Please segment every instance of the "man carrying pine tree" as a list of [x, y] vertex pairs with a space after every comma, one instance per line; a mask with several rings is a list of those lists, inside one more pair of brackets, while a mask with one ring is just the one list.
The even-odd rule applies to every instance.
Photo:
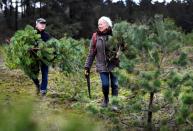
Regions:
[[[48, 65], [47, 65], [41, 60], [37, 60], [34, 65], [33, 71], [32, 71], [35, 75], [37, 77], [33, 77], [30, 79], [32, 79], [36, 86], [36, 88], [37, 94], [41, 93], [42, 96], [45, 96], [47, 92], [48, 76]], [[49, 40], [50, 38], [49, 34], [45, 32], [46, 24], [46, 20], [42, 18], [40, 18], [36, 20], [36, 25], [37, 33], [41, 35], [41, 39], [45, 42]], [[39, 50], [38, 45], [38, 43], [35, 43], [34, 48], [31, 48], [30, 51], [31, 52], [35, 55], [36, 55], [38, 48]], [[38, 75], [40, 70], [41, 70], [42, 78], [42, 80], [41, 85], [38, 79]]]

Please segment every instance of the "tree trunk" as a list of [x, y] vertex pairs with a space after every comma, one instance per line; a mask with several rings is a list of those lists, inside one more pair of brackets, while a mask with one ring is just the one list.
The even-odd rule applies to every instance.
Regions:
[[18, 28], [18, 1], [16, 0], [16, 4], [15, 13], [15, 30], [19, 29]]
[[147, 122], [149, 130], [153, 129], [151, 128], [152, 126], [152, 114], [153, 102], [154, 96], [154, 92], [150, 92], [150, 96], [148, 110], [148, 115]]
[[35, 14], [36, 8], [36, 2], [34, 0], [34, 4], [33, 2], [34, 5], [33, 10], [33, 16], [35, 19], [35, 16], [36, 12]]
[[10, 2], [10, 4], [9, 9], [10, 7], [9, 12], [9, 16], [12, 16], [13, 8], [13, 4], [11, 0]]
[[42, 14], [41, 7], [42, 9], [42, 4], [40, 0], [40, 7], [39, 11], [40, 11], [39, 17], [43, 16], [40, 14]]
[[26, 5], [26, 12], [28, 18], [31, 14], [30, 0], [29, 2], [29, 0], [24, 1], [27, 3], [25, 3]]

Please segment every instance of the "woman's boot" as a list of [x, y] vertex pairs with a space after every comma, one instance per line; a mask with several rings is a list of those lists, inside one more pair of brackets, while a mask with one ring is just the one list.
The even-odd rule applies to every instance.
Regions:
[[101, 106], [104, 107], [108, 107], [109, 99], [108, 94], [109, 96], [109, 91], [107, 89], [103, 89], [103, 92], [104, 98]]

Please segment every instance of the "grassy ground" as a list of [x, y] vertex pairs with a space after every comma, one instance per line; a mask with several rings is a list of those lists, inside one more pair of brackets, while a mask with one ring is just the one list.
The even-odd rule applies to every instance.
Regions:
[[54, 81], [58, 77], [56, 72], [52, 70], [49, 75], [49, 86], [48, 95], [45, 97], [36, 96], [35, 91], [35, 87], [30, 79], [19, 70], [10, 70], [5, 67], [2, 57], [2, 49], [1, 47], [0, 63], [0, 107], [1, 105], [0, 114], [0, 130], [7, 131], [23, 131], [27, 130], [48, 131], [61, 131], [65, 130], [66, 131], [85, 130], [89, 131], [100, 130], [108, 130], [99, 120], [92, 118], [87, 114], [80, 110], [72, 109], [71, 107], [75, 102], [68, 100], [63, 100], [66, 98], [62, 98], [57, 89], [54, 88]]
[[[35, 87], [31, 80], [20, 70], [9, 70], [3, 61], [3, 48], [0, 46], [0, 119], [0, 131], [24, 131], [28, 130], [35, 131], [77, 131], [81, 130], [86, 131], [107, 131], [105, 130], [114, 131], [141, 131], [145, 130], [147, 115], [145, 109], [147, 109], [149, 95], [141, 95], [137, 92], [132, 93], [128, 86], [133, 87], [132, 82], [122, 81], [122, 83], [126, 83], [127, 88], [121, 87], [119, 91], [119, 99], [110, 97], [110, 106], [107, 108], [100, 107], [102, 96], [100, 81], [97, 73], [92, 72], [91, 81], [91, 89], [92, 99], [88, 98], [86, 82], [82, 74], [75, 74], [66, 76], [55, 69], [51, 68], [49, 74], [48, 93], [46, 97], [37, 96], [35, 92]], [[162, 128], [162, 130], [175, 130], [175, 124], [172, 117], [173, 111], [167, 106], [153, 114], [153, 124], [156, 130], [160, 130], [160, 125], [169, 125], [170, 128]], [[154, 104], [156, 106], [161, 105], [165, 103], [161, 93], [155, 95]], [[114, 112], [111, 107], [112, 103], [117, 104], [120, 109]], [[135, 76], [130, 76], [131, 81]]]
[[[49, 75], [48, 92], [46, 97], [37, 96], [35, 90], [35, 86], [29, 78], [20, 70], [11, 70], [6, 67], [3, 60], [4, 56], [4, 49], [0, 47], [0, 107], [1, 105], [0, 114], [0, 131], [24, 131], [28, 130], [37, 131], [76, 131], [80, 130], [87, 131], [101, 131], [112, 130], [110, 131], [128, 130], [127, 124], [120, 122], [119, 118], [128, 114], [123, 113], [122, 115], [120, 110], [116, 112], [111, 110], [111, 106], [108, 108], [104, 108], [100, 107], [102, 99], [102, 94], [101, 89], [100, 80], [97, 73], [92, 73], [91, 80], [91, 89], [92, 99], [89, 99], [88, 96], [86, 82], [82, 74], [76, 74], [76, 77], [72, 76], [66, 76], [54, 69], [50, 67]], [[120, 90], [121, 94], [125, 94], [119, 97], [122, 100], [126, 100], [125, 97], [129, 95], [128, 91]], [[113, 97], [110, 97], [111, 102], [112, 101]]]
[[[0, 99], [3, 112], [0, 115], [6, 119], [4, 122], [1, 118], [0, 122], [6, 126], [0, 126], [5, 131], [15, 131], [19, 131], [28, 129], [40, 131], [73, 131], [82, 130], [86, 131], [99, 130], [110, 130], [114, 131], [125, 130], [143, 130], [143, 128], [138, 125], [143, 125], [144, 119], [142, 114], [132, 113], [129, 106], [132, 105], [132, 100], [130, 100], [131, 92], [122, 88], [119, 91], [119, 99], [114, 99], [110, 96], [110, 104], [109, 108], [101, 108], [100, 106], [102, 99], [102, 94], [101, 89], [100, 80], [97, 73], [92, 73], [91, 80], [91, 91], [92, 97], [91, 101], [88, 97], [86, 82], [81, 74], [76, 74], [76, 78], [74, 75], [66, 77], [62, 74], [54, 69], [50, 69], [49, 76], [48, 93], [46, 97], [40, 97], [35, 94], [35, 87], [31, 80], [20, 70], [10, 70], [5, 67], [3, 60], [3, 50], [1, 47], [0, 54]], [[112, 102], [116, 103], [119, 102], [119, 110], [114, 112], [111, 108], [111, 104]], [[11, 113], [8, 116], [9, 112], [6, 110], [10, 110]], [[141, 121], [143, 123], [138, 123], [137, 121]], [[8, 123], [11, 121], [11, 124]]]

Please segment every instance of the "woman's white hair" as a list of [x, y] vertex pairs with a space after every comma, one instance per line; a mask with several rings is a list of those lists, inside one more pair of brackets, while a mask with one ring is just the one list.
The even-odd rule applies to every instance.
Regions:
[[105, 16], [103, 16], [99, 18], [98, 22], [99, 24], [99, 21], [104, 20], [108, 25], [108, 26], [112, 28], [112, 22], [110, 18]]

